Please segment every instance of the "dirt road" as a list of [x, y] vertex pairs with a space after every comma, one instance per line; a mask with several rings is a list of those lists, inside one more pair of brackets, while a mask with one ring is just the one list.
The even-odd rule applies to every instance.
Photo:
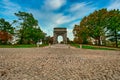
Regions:
[[79, 49], [71, 48], [70, 49], [68, 45], [52, 45], [51, 47], [39, 48], [0, 48], [0, 80], [120, 80], [120, 51], [113, 51], [95, 50]]

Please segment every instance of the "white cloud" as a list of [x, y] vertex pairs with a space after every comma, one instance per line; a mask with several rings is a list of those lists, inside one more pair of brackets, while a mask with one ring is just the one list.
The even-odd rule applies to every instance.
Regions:
[[70, 12], [77, 11], [82, 8], [85, 8], [83, 7], [87, 4], [83, 3], [78, 3], [71, 5], [70, 10], [69, 8]]
[[108, 6], [108, 10], [115, 9], [120, 9], [120, 0], [111, 0], [111, 4]]
[[78, 3], [71, 5], [71, 6], [69, 10], [70, 14], [71, 12], [72, 17], [74, 17], [74, 19], [82, 18], [92, 12], [97, 8], [93, 6], [95, 5], [91, 5], [91, 2], [86, 3], [84, 2], [80, 3]]
[[55, 10], [61, 8], [64, 4], [65, 6], [66, 0], [45, 0], [45, 7], [43, 8], [46, 8], [50, 10]]
[[13, 19], [14, 21], [15, 17], [14, 13], [19, 12], [17, 11], [21, 11], [21, 9], [20, 5], [14, 3], [9, 0], [2, 0], [1, 2], [2, 6], [1, 4], [2, 7], [0, 7], [4, 10], [2, 11], [0, 11], [0, 14], [4, 15], [4, 17], [2, 15], [2, 18], [4, 18], [8, 21], [9, 21], [11, 24]]
[[2, 3], [4, 6], [3, 7], [5, 11], [1, 12], [2, 14], [9, 15], [14, 15], [15, 12], [22, 9], [21, 8], [18, 4], [13, 3], [8, 0], [3, 0]]
[[73, 40], [74, 36], [73, 35], [73, 31], [72, 33], [73, 29], [68, 28], [67, 31], [67, 37], [71, 40]]
[[68, 23], [76, 19], [73, 17], [70, 16], [72, 15], [64, 15], [64, 13], [60, 13], [56, 15], [55, 19], [55, 23], [58, 25], [65, 24], [63, 23]]
[[75, 24], [79, 25], [80, 24], [80, 20], [76, 20], [78, 21], [72, 22], [68, 25], [69, 27], [67, 30], [68, 34], [67, 35], [70, 40], [73, 40], [74, 38], [73, 32], [73, 28], [75, 25]]
[[[72, 26], [75, 23], [77, 24], [79, 22], [77, 21], [73, 23], [73, 21], [75, 21], [77, 19], [83, 18], [84, 16], [88, 15], [90, 12], [93, 12], [96, 9], [95, 7], [91, 5], [91, 6], [89, 5], [90, 3], [77, 3], [70, 6], [66, 11], [70, 13], [68, 15], [64, 15], [64, 13], [54, 14], [55, 16], [54, 16], [54, 22], [55, 22], [55, 24], [57, 24], [57, 25], [61, 25], [61, 24], [70, 23], [70, 25], [67, 26]], [[73, 24], [71, 25], [71, 24]], [[80, 21], [79, 21], [80, 22]]]

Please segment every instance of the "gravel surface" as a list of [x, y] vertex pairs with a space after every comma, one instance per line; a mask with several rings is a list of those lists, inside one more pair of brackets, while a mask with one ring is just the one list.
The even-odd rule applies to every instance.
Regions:
[[57, 45], [61, 47], [60, 48], [55, 45], [56, 46], [41, 48], [0, 48], [0, 80], [120, 80], [120, 51], [111, 51], [105, 50], [107, 51], [101, 50], [93, 50], [81, 49], [69, 48], [69, 45], [67, 48], [67, 45]]

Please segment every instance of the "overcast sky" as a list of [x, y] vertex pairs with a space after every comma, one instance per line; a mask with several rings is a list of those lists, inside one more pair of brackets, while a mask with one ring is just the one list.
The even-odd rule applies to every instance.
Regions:
[[19, 11], [23, 11], [28, 12], [33, 14], [35, 18], [39, 21], [40, 28], [48, 35], [53, 36], [53, 28], [56, 27], [66, 27], [68, 31], [68, 36], [72, 41], [73, 37], [72, 31], [75, 24], [79, 24], [81, 20], [83, 17], [88, 15], [94, 11], [102, 8], [107, 8], [108, 10], [115, 9], [120, 9], [120, 0], [0, 0], [0, 18], [5, 18], [7, 21], [12, 22], [12, 20], [18, 19], [15, 17], [14, 13]]

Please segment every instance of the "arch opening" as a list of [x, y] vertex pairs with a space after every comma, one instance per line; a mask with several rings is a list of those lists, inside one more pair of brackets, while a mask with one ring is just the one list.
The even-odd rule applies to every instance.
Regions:
[[63, 43], [63, 36], [59, 35], [57, 38], [57, 42], [60, 44]]

